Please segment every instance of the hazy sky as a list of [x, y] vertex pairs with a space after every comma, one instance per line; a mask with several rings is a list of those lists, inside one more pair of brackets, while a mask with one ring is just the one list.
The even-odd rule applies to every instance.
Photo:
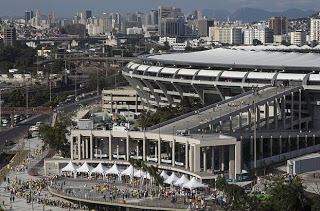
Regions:
[[225, 9], [231, 12], [241, 7], [250, 7], [264, 9], [270, 11], [282, 11], [287, 9], [296, 8], [304, 10], [314, 9], [320, 11], [320, 0], [0, 0], [0, 16], [24, 16], [24, 10], [36, 10], [36, 8], [40, 8], [40, 13], [46, 15], [51, 11], [55, 11], [57, 17], [72, 17], [77, 11], [88, 10], [92, 10], [94, 15], [98, 16], [105, 12], [116, 12], [123, 13], [139, 11], [143, 12], [157, 8], [158, 5], [165, 5], [179, 7], [183, 9], [183, 12], [189, 12], [195, 9], [201, 10], [206, 9]]

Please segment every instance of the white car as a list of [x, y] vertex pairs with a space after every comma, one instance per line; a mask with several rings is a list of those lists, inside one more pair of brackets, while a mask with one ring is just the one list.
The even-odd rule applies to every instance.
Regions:
[[37, 132], [39, 130], [38, 126], [31, 126], [29, 129], [30, 132]]

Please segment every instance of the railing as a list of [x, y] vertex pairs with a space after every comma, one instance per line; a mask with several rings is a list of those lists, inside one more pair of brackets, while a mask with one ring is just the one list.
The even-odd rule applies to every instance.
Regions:
[[[218, 106], [235, 100], [253, 93], [253, 90], [251, 90], [235, 96], [226, 100], [221, 101], [204, 107], [195, 111], [190, 112], [188, 113], [174, 118], [158, 124], [147, 128], [147, 130], [151, 130], [158, 129], [158, 128], [172, 123], [183, 119], [197, 114], [206, 110], [211, 109]], [[266, 85], [262, 87], [259, 87], [257, 90], [259, 91], [269, 87], [271, 87], [271, 85]]]

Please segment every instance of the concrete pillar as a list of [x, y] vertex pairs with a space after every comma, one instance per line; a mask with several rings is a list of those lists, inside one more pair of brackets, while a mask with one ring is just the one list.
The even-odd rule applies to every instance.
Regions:
[[84, 146], [85, 150], [85, 158], [88, 159], [89, 157], [89, 142], [88, 144], [89, 141], [87, 137], [85, 140], [85, 148]]
[[271, 135], [270, 140], [270, 157], [274, 156], [273, 155], [273, 139]]
[[256, 117], [257, 121], [256, 124], [257, 122], [257, 128], [256, 126], [257, 130], [258, 130], [262, 129], [260, 128], [261, 124], [261, 120], [260, 115], [261, 117], [260, 112], [260, 108], [261, 107], [257, 106], [256, 110], [257, 114], [256, 112], [257, 118]]
[[78, 135], [78, 160], [82, 159], [81, 158], [81, 135]]
[[313, 146], [317, 145], [316, 144], [315, 134], [314, 136], [313, 134]]
[[215, 160], [214, 159], [215, 155], [214, 150], [214, 146], [212, 146], [211, 149], [211, 171], [214, 172], [215, 168], [215, 161], [214, 163]]
[[189, 158], [188, 154], [189, 156], [189, 145], [187, 141], [185, 144], [185, 168], [188, 169], [189, 165], [188, 164]]
[[112, 160], [112, 135], [110, 135], [109, 138], [109, 144], [108, 142], [109, 146], [109, 160]]
[[70, 150], [71, 160], [75, 159], [74, 158], [74, 148], [73, 150], [74, 146], [74, 138], [75, 137], [71, 136], [70, 141]]
[[203, 164], [204, 168], [203, 169], [205, 173], [207, 170], [207, 155], [206, 151], [207, 151], [206, 147], [204, 147], [203, 156]]
[[291, 152], [291, 136], [289, 134], [288, 139], [288, 151]]
[[230, 126], [230, 132], [233, 132], [232, 128], [233, 130], [232, 123], [232, 116], [230, 116], [229, 119], [230, 123], [229, 128]]
[[116, 150], [116, 154], [117, 158], [115, 159], [119, 160], [119, 145], [117, 143]]
[[279, 140], [279, 154], [282, 154], [282, 138], [280, 135]]
[[238, 119], [239, 124], [239, 128], [241, 131], [242, 127], [242, 112], [240, 112], [239, 115], [239, 121]]
[[137, 141], [136, 152], [137, 157], [139, 157], [139, 141]]
[[189, 159], [190, 157], [189, 161], [190, 165], [190, 171], [193, 172], [194, 170], [194, 146], [192, 145], [190, 145], [190, 154]]
[[237, 141], [235, 145], [235, 174], [241, 174], [242, 172], [242, 145], [241, 147], [242, 143], [241, 141]]
[[154, 151], [155, 155], [154, 153], [155, 158], [158, 158], [158, 154], [157, 156], [158, 152], [158, 148], [156, 144], [155, 149], [155, 153]]
[[265, 107], [265, 114], [266, 128], [269, 129], [269, 102], [266, 102]]
[[225, 165], [224, 150], [224, 146], [220, 146], [219, 149], [219, 159], [220, 171], [224, 171], [225, 169]]
[[250, 138], [250, 155], [252, 161], [254, 158], [254, 140], [252, 136]]
[[235, 179], [235, 146], [233, 145], [229, 145], [229, 178], [231, 179]]
[[278, 120], [277, 111], [278, 101], [276, 98], [274, 101], [274, 123], [276, 131], [278, 128]]
[[297, 141], [296, 139], [297, 149], [300, 149], [299, 140], [299, 135], [297, 135]]
[[90, 138], [90, 158], [92, 161], [93, 157], [93, 136], [91, 133]]
[[81, 143], [82, 141], [82, 158], [85, 159], [86, 158], [85, 155], [85, 141], [82, 140]]
[[195, 145], [194, 148], [194, 171], [196, 172], [200, 172], [201, 168], [200, 167], [200, 147], [199, 145]]
[[260, 139], [260, 151], [261, 159], [263, 159], [263, 136], [261, 136]]
[[144, 136], [143, 141], [143, 161], [146, 161], [146, 139]]
[[283, 128], [284, 130], [286, 127], [286, 96], [284, 95], [282, 99], [282, 114]]
[[305, 146], [307, 149], [308, 145], [307, 139], [308, 139], [307, 135], [305, 135], [305, 136]]
[[298, 116], [299, 120], [298, 118], [299, 126], [299, 130], [301, 130], [301, 108], [302, 110], [301, 106], [302, 107], [301, 103], [302, 95], [301, 97], [301, 92], [302, 92], [300, 88], [299, 90], [299, 118]]
[[294, 128], [294, 94], [295, 93], [291, 92], [291, 130], [295, 129]]
[[126, 160], [128, 161], [130, 157], [129, 147], [129, 143], [130, 139], [129, 135], [127, 135], [126, 140]]
[[176, 141], [177, 140], [173, 139], [172, 146], [172, 166], [175, 166], [175, 149]]
[[249, 109], [248, 112], [248, 129], [251, 130], [251, 122], [252, 122], [251, 118], [252, 114], [251, 116], [252, 110], [253, 109]]
[[159, 138], [158, 141], [158, 164], [161, 164], [161, 138]]

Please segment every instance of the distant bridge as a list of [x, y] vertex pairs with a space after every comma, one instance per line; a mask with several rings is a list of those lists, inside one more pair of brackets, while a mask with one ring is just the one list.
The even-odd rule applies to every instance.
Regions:
[[41, 114], [50, 114], [52, 112], [52, 108], [48, 107], [29, 107], [28, 109], [25, 107], [2, 107], [1, 112], [3, 114], [34, 114], [32, 115]]

